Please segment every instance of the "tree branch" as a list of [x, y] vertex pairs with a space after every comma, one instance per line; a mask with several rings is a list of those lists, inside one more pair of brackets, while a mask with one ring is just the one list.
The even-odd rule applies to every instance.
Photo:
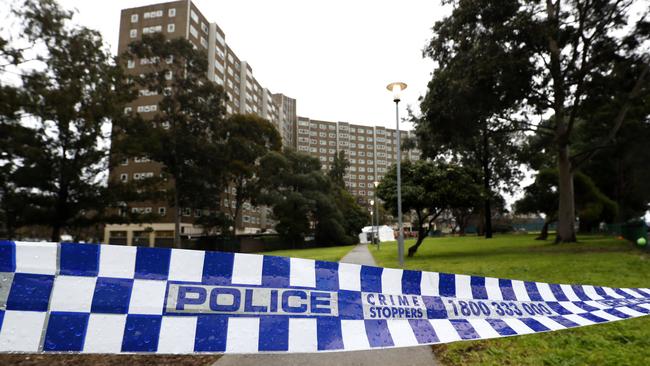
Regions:
[[[584, 153], [580, 153], [575, 156], [576, 160], [572, 160], [572, 170], [575, 171], [580, 166], [590, 159], [599, 151], [606, 147], [611, 143], [612, 143], [623, 123], [630, 107], [631, 101], [633, 99], [638, 95], [645, 81], [645, 79], [650, 70], [650, 63], [646, 63], [640, 75], [631, 91], [628, 94], [619, 112], [614, 120], [614, 124], [608, 135], [604, 140], [597, 144], [589, 151]], [[578, 155], [583, 157], [581, 159], [577, 159]]]

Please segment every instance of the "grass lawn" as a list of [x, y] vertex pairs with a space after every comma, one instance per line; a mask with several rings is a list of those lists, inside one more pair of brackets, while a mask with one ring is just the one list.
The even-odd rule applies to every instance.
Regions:
[[303, 258], [327, 261], [338, 261], [350, 251], [354, 248], [354, 245], [350, 246], [340, 246], [319, 248], [284, 250], [266, 252], [258, 253], [260, 254], [276, 256], [281, 256]]
[[[430, 238], [425, 241], [414, 258], [406, 258], [405, 267], [409, 269], [468, 274], [535, 281], [558, 283], [590, 284], [617, 287], [650, 287], [650, 251], [641, 251], [628, 242], [607, 237], [595, 236], [580, 237], [578, 244], [555, 245], [550, 241], [535, 241], [533, 235], [503, 235], [487, 240], [473, 236], [468, 237]], [[650, 316], [613, 323], [548, 333], [482, 341], [461, 342], [433, 347], [439, 360], [446, 365], [650, 365]], [[370, 248], [380, 267], [398, 267], [396, 243], [383, 244], [380, 251]], [[410, 245], [414, 241], [407, 241], [406, 246]]]

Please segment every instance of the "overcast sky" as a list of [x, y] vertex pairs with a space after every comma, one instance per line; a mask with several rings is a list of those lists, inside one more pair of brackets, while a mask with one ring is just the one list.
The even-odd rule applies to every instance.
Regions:
[[[291, 0], [194, 0], [195, 4], [211, 22], [215, 22], [226, 32], [226, 40], [240, 58], [249, 62], [258, 81], [273, 92], [280, 92], [297, 99], [298, 114], [309, 118], [372, 125], [394, 126], [394, 108], [390, 93], [384, 88], [390, 81], [405, 81], [408, 85], [401, 104], [401, 114], [405, 115], [406, 104], [418, 107], [418, 97], [424, 94], [434, 63], [422, 57], [422, 50], [431, 36], [433, 23], [449, 11], [437, 1], [417, 0], [390, 1], [386, 0], [331, 0], [323, 2]], [[100, 1], [78, 0], [58, 0], [66, 9], [78, 9], [74, 21], [100, 31], [112, 51], [116, 52], [121, 9], [163, 2], [152, 0], [120, 0]]]

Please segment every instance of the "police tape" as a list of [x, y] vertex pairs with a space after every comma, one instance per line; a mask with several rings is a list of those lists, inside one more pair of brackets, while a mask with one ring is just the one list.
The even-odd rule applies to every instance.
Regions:
[[510, 336], [558, 330], [637, 317], [650, 314], [650, 289], [551, 284], [475, 276], [405, 270], [262, 255], [106, 245], [11, 242], [1, 241], [0, 246], [0, 352], [160, 353], [164, 354], [350, 351], [421, 345]]

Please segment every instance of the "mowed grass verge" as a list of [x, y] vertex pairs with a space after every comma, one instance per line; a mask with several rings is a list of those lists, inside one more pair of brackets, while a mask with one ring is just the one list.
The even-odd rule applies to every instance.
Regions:
[[[415, 257], [406, 259], [404, 268], [556, 283], [588, 284], [618, 287], [650, 287], [650, 251], [642, 251], [625, 241], [603, 236], [579, 236], [579, 243], [557, 245], [549, 241], [535, 241], [533, 235], [503, 235], [487, 240], [473, 236], [461, 237], [429, 238], [423, 243]], [[650, 365], [650, 316], [612, 323], [555, 332], [482, 341], [460, 342], [433, 347], [437, 358], [446, 365]], [[396, 243], [382, 243], [381, 249], [370, 248], [380, 267], [398, 267]], [[406, 247], [414, 242], [407, 240]]]
[[316, 248], [282, 250], [258, 253], [260, 254], [278, 256], [302, 258], [329, 261], [338, 261], [354, 248], [354, 244], [350, 246], [340, 246]]

